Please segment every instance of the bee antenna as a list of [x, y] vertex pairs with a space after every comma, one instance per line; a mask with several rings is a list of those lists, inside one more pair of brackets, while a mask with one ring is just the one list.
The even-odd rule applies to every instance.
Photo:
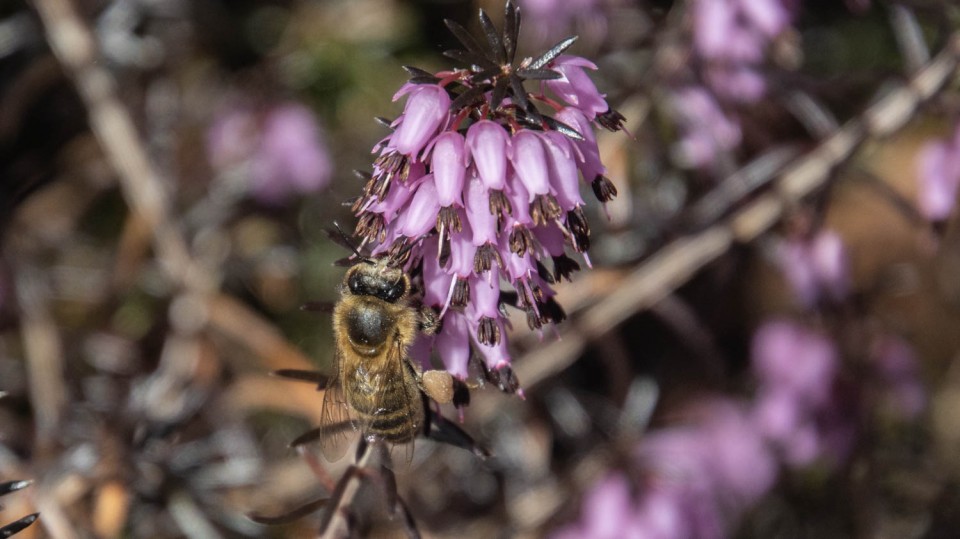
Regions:
[[335, 235], [330, 231], [328, 229], [328, 234], [333, 240], [352, 251], [360, 261], [370, 264], [374, 262], [368, 257], [363, 255], [347, 233], [346, 234], [337, 221], [334, 219], [333, 224], [337, 234]]
[[390, 252], [390, 257], [392, 261], [397, 264], [404, 262], [407, 256], [411, 250], [419, 241], [406, 241], [394, 251]]

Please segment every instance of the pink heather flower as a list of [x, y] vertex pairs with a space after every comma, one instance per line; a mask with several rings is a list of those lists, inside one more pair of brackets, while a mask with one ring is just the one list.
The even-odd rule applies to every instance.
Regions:
[[707, 78], [713, 90], [724, 98], [742, 102], [756, 102], [765, 92], [765, 83], [758, 71], [770, 42], [788, 27], [793, 17], [783, 0], [695, 0], [692, 5], [693, 41], [697, 53], [708, 62]]
[[333, 172], [333, 166], [323, 135], [310, 110], [299, 103], [287, 103], [275, 106], [260, 114], [242, 107], [228, 109], [216, 119], [207, 134], [207, 148], [209, 161], [217, 169], [223, 171], [239, 166], [248, 175], [251, 193], [259, 201], [268, 204], [281, 204], [294, 195], [314, 192], [326, 187]]
[[850, 282], [847, 258], [842, 239], [834, 231], [822, 231], [808, 239], [793, 239], [782, 243], [778, 253], [778, 261], [786, 279], [800, 303], [809, 309], [821, 301], [826, 300], [837, 302], [845, 298], [849, 292]]
[[756, 331], [752, 345], [753, 368], [756, 376], [765, 386], [774, 386], [784, 388], [808, 405], [819, 406], [829, 401], [833, 382], [837, 375], [838, 361], [833, 343], [824, 336], [789, 321], [773, 321], [765, 324]]
[[402, 120], [391, 138], [391, 142], [396, 151], [406, 156], [414, 156], [436, 135], [437, 131], [446, 118], [450, 104], [450, 99], [446, 91], [442, 87], [431, 85], [418, 85], [410, 91], [404, 111]]
[[583, 518], [578, 522], [558, 531], [551, 535], [552, 539], [572, 539], [587, 538], [601, 539], [642, 538], [644, 530], [636, 528], [637, 512], [636, 503], [631, 492], [631, 486], [626, 477], [620, 474], [611, 474], [596, 484], [585, 496], [581, 513]]
[[[440, 333], [431, 342], [449, 371], [465, 377], [469, 358], [477, 358], [503, 387], [515, 388], [509, 369], [504, 291], [516, 296], [513, 306], [525, 311], [531, 328], [562, 320], [565, 316], [550, 286], [555, 278], [568, 277], [580, 266], [566, 254], [568, 248], [586, 258], [590, 232], [583, 209], [585, 203], [579, 191], [581, 180], [590, 184], [601, 203], [611, 200], [617, 191], [606, 177], [593, 132], [595, 122], [609, 129], [618, 130], [624, 118], [608, 106], [583, 69], [596, 67], [585, 59], [560, 54], [574, 41], [570, 38], [539, 57], [525, 60], [508, 71], [501, 69], [504, 53], [510, 63], [517, 52], [511, 48], [492, 50], [469, 68], [433, 74], [407, 67], [413, 78], [398, 91], [394, 99], [406, 98], [403, 114], [390, 124], [394, 131], [373, 148], [378, 155], [360, 198], [352, 207], [358, 218], [356, 232], [374, 256], [392, 256], [415, 276], [425, 304], [438, 310], [444, 322]], [[557, 94], [556, 110], [540, 111], [530, 91], [519, 92], [528, 78]], [[508, 2], [505, 17], [516, 22], [516, 8]], [[504, 36], [501, 43], [516, 44], [516, 36]]]
[[631, 485], [624, 475], [613, 473], [602, 480], [586, 494], [582, 505], [580, 521], [560, 530], [551, 537], [627, 537], [665, 539], [687, 538], [691, 539], [728, 537], [728, 528], [770, 490], [775, 483], [779, 470], [777, 460], [761, 434], [751, 425], [749, 412], [741, 405], [732, 401], [718, 400], [698, 406], [693, 423], [683, 426], [666, 428], [646, 434], [634, 450], [636, 463], [644, 479], [641, 484]]
[[729, 152], [738, 147], [741, 141], [741, 131], [739, 125], [723, 111], [713, 96], [703, 87], [687, 87], [676, 92], [673, 99], [673, 106], [681, 132], [681, 138], [676, 147], [676, 153], [681, 165], [693, 168], [707, 168], [713, 165], [719, 155]]
[[442, 207], [457, 206], [462, 206], [462, 195], [466, 170], [466, 155], [464, 145], [464, 137], [456, 132], [448, 131], [439, 135], [435, 140], [432, 151], [432, 166], [439, 202]]
[[466, 138], [466, 144], [470, 154], [477, 173], [487, 189], [502, 190], [506, 181], [507, 159], [509, 140], [509, 135], [505, 128], [495, 122], [488, 120], [481, 120], [468, 127]]
[[770, 443], [779, 448], [785, 462], [793, 466], [806, 466], [817, 460], [842, 461], [852, 449], [856, 431], [857, 414], [849, 391], [843, 391], [839, 379], [839, 363], [835, 346], [823, 335], [788, 321], [773, 321], [759, 328], [754, 337], [752, 354], [754, 371], [758, 384], [753, 413], [757, 427]]
[[561, 55], [550, 65], [557, 71], [563, 75], [560, 79], [546, 80], [543, 84], [562, 99], [584, 113], [591, 122], [599, 114], [606, 112], [609, 107], [604, 99], [605, 95], [599, 93], [595, 85], [583, 70], [585, 68], [596, 70], [597, 66], [592, 62], [580, 57], [568, 55]]
[[541, 133], [527, 130], [522, 130], [512, 138], [512, 151], [510, 159], [517, 176], [527, 191], [529, 198], [528, 203], [532, 202], [537, 196], [550, 194], [550, 176], [547, 168], [546, 157], [541, 138]]
[[918, 203], [921, 213], [928, 219], [932, 221], [943, 221], [952, 213], [956, 203], [958, 186], [960, 186], [960, 123], [951, 140], [930, 141], [920, 149], [918, 160], [918, 172], [919, 186]]

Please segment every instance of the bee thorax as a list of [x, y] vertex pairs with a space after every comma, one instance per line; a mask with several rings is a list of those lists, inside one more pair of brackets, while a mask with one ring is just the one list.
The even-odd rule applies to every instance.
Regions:
[[346, 327], [349, 338], [354, 344], [366, 347], [377, 347], [386, 342], [394, 325], [387, 314], [381, 310], [361, 308], [350, 311], [346, 318]]

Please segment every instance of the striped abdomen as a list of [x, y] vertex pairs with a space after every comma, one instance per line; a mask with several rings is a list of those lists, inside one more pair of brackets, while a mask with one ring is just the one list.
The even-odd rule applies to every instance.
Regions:
[[424, 411], [416, 381], [411, 373], [407, 372], [406, 367], [402, 365], [390, 377], [385, 373], [371, 373], [360, 367], [343, 381], [350, 404], [364, 428], [364, 435], [374, 435], [388, 442], [396, 444], [409, 442], [417, 435], [424, 422]]

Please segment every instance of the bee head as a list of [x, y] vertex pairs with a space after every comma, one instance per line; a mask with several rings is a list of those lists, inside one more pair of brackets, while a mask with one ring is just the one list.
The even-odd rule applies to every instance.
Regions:
[[397, 268], [390, 266], [388, 258], [375, 261], [365, 260], [351, 267], [345, 277], [345, 283], [351, 295], [370, 296], [378, 298], [389, 303], [395, 303], [405, 297], [409, 289], [409, 277]]

